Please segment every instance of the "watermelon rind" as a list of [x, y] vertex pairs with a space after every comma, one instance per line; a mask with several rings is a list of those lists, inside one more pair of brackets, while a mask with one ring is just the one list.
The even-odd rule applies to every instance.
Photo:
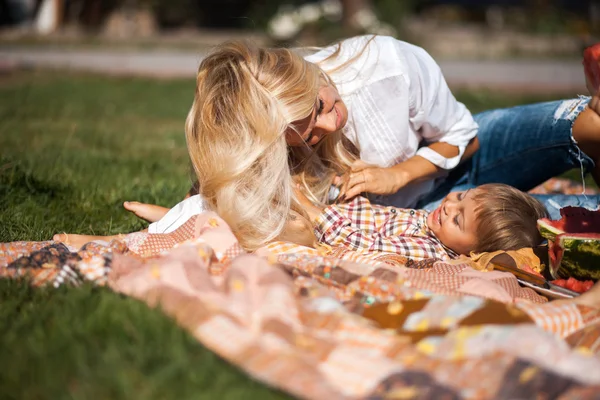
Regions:
[[554, 240], [558, 235], [566, 233], [564, 231], [552, 225], [552, 221], [546, 218], [537, 221], [538, 230], [543, 238], [549, 240]]
[[558, 244], [564, 251], [560, 260], [556, 260], [561, 263], [557, 271], [558, 277], [565, 278], [573, 277], [580, 280], [600, 280], [600, 235], [590, 234], [563, 234], [557, 236]]

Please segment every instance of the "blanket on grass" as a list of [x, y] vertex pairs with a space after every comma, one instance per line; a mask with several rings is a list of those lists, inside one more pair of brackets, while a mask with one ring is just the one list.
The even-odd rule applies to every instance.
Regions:
[[210, 212], [194, 217], [172, 234], [134, 233], [109, 243], [90, 243], [78, 252], [56, 242], [15, 242], [0, 245], [0, 272], [4, 277], [30, 276], [35, 284], [77, 284], [87, 279], [161, 308], [206, 346], [259, 380], [302, 398], [404, 398], [596, 398], [600, 388], [600, 311], [583, 306], [552, 302], [519, 285], [513, 275], [496, 271], [476, 271], [465, 263], [445, 263], [433, 260], [417, 263], [384, 254], [371, 258], [333, 249], [325, 256], [313, 250], [299, 251], [291, 245], [275, 244], [254, 254], [245, 254], [224, 221]]

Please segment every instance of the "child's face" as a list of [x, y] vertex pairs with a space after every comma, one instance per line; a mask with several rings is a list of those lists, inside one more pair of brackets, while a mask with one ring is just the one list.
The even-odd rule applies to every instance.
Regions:
[[457, 253], [467, 255], [474, 249], [477, 242], [476, 232], [478, 223], [475, 212], [475, 209], [477, 205], [473, 199], [473, 195], [480, 189], [470, 189], [466, 191], [451, 193], [445, 197], [440, 206], [428, 215], [427, 222], [430, 229], [443, 244]]

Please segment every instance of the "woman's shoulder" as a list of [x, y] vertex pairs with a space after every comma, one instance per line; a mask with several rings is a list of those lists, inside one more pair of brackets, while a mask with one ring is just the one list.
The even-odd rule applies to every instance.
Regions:
[[385, 50], [389, 50], [397, 40], [388, 36], [363, 35], [345, 39], [321, 49], [305, 57], [309, 61], [314, 63], [341, 64], [353, 59], [353, 58], [361, 59], [368, 58], [373, 56], [374, 50], [378, 53], [382, 51], [385, 55]]
[[362, 35], [345, 39], [339, 42], [342, 46], [350, 49], [355, 52], [360, 51], [367, 45], [371, 48], [376, 47], [381, 49], [385, 49], [394, 46], [395, 42], [401, 42], [395, 38], [390, 36], [372, 35]]
[[307, 57], [307, 61], [317, 63], [332, 79], [338, 87], [342, 96], [347, 95], [372, 84], [388, 78], [396, 77], [401, 78], [406, 72], [406, 64], [403, 57], [401, 57], [395, 47], [398, 41], [394, 38], [385, 36], [374, 36], [370, 35], [350, 38], [342, 41], [337, 44], [323, 49]]

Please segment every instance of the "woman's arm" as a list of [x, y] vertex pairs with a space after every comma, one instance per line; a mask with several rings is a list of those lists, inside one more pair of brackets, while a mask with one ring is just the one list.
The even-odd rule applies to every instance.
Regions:
[[414, 156], [392, 167], [380, 168], [361, 162], [357, 162], [345, 179], [337, 180], [338, 185], [343, 180], [342, 193], [348, 199], [362, 192], [367, 192], [386, 195], [394, 193], [410, 183], [431, 178], [443, 171], [453, 169], [461, 162], [471, 157], [478, 147], [476, 136], [478, 127], [471, 114], [464, 105], [454, 98], [437, 64], [425, 50], [404, 42], [394, 41], [393, 47], [396, 51], [403, 74], [402, 78], [406, 85], [402, 92], [407, 96], [408, 110], [406, 119], [395, 122], [401, 124], [396, 128], [401, 130], [405, 126], [418, 135], [421, 142], [427, 144], [418, 150]]
[[[417, 151], [418, 155], [428, 160], [442, 169], [449, 170], [454, 168], [462, 161], [468, 158], [464, 154], [468, 145], [477, 134], [478, 126], [469, 110], [461, 103], [457, 101], [447, 84], [439, 66], [431, 56], [423, 49], [403, 42], [396, 42], [396, 48], [398, 53], [403, 55], [406, 61], [406, 67], [409, 84], [409, 122], [411, 129], [420, 136], [420, 140], [428, 144]], [[451, 146], [437, 146], [437, 144], [445, 144]]]
[[[411, 158], [390, 168], [391, 172], [399, 176], [396, 179], [407, 184], [429, 178], [444, 170], [422, 156], [417, 154]], [[426, 147], [446, 158], [456, 157], [459, 152], [458, 147], [442, 142], [435, 142]], [[476, 136], [469, 143], [461, 156], [461, 161], [468, 160], [478, 150], [479, 146]]]
[[[369, 165], [361, 161], [357, 161], [353, 166], [352, 171], [342, 178], [336, 178], [333, 183], [341, 186], [339, 201], [344, 201], [365, 192], [380, 194], [390, 194], [395, 193], [403, 187], [410, 183], [431, 178], [444, 170], [427, 159], [419, 155], [415, 155], [407, 160], [388, 168], [383, 168]], [[427, 147], [445, 157], [452, 157], [457, 155], [459, 150], [456, 146], [441, 142], [436, 142]], [[469, 159], [480, 147], [476, 136], [468, 144], [462, 156], [462, 160]]]

